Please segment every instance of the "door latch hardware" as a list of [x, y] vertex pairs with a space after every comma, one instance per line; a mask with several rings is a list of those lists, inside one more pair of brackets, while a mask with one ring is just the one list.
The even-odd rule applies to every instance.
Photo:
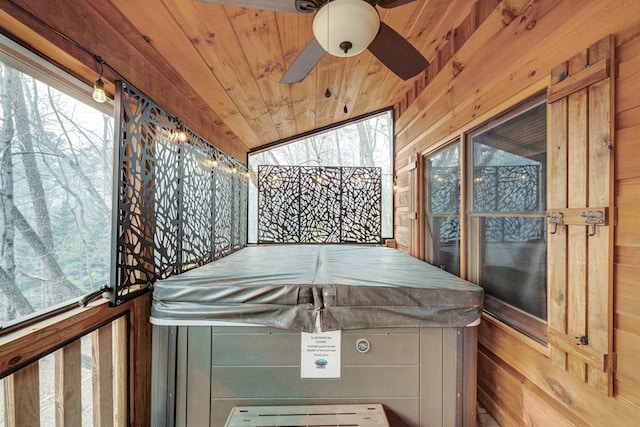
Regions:
[[549, 232], [554, 235], [557, 231], [558, 225], [562, 225], [563, 223], [563, 213], [559, 212], [547, 212], [548, 221], [553, 227], [551, 231]]
[[605, 219], [604, 212], [600, 211], [586, 211], [581, 213], [581, 216], [585, 218], [585, 223], [589, 226], [589, 230], [588, 235], [593, 237], [596, 233], [596, 225], [602, 225], [606, 224]]
[[577, 345], [588, 345], [588, 340], [587, 336], [582, 336], [578, 337], [574, 337], [578, 340], [576, 344]]

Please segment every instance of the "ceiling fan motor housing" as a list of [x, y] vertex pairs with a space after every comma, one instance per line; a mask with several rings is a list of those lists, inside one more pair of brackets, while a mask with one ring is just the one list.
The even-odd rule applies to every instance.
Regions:
[[380, 28], [380, 18], [376, 8], [365, 0], [334, 0], [327, 3], [318, 10], [313, 20], [313, 32], [315, 37], [324, 50], [335, 56], [341, 57], [357, 55], [367, 48], [376, 36]]

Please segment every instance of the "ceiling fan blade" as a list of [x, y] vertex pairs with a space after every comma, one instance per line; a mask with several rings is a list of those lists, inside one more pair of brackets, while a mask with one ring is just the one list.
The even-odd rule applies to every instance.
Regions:
[[286, 84], [290, 84], [300, 82], [305, 78], [322, 58], [326, 52], [314, 37], [298, 56], [290, 66], [281, 79], [279, 83]]
[[227, 5], [232, 6], [251, 8], [276, 11], [297, 13], [295, 0], [197, 0], [202, 2]]
[[383, 8], [393, 8], [407, 4], [415, 1], [417, 0], [378, 0], [377, 5], [378, 5]]
[[380, 21], [380, 31], [368, 47], [369, 51], [388, 68], [399, 77], [405, 81], [417, 75], [429, 66], [429, 62], [422, 55], [417, 49], [402, 36], [386, 24]]

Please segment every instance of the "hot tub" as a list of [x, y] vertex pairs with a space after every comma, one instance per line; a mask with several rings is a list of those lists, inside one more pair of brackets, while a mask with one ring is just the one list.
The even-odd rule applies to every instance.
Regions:
[[[152, 422], [153, 426], [223, 426], [232, 408], [238, 406], [253, 406], [382, 403], [392, 426], [475, 426], [477, 325], [481, 315], [483, 296], [481, 288], [391, 248], [335, 245], [271, 245], [245, 248], [227, 257], [180, 275], [156, 282], [150, 319], [154, 326], [153, 349]], [[338, 331], [339, 375], [329, 378], [305, 376], [305, 350], [300, 348], [308, 333], [314, 335]]]

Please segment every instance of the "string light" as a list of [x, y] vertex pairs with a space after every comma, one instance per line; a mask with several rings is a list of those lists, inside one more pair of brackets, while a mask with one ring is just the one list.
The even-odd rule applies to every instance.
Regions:
[[188, 140], [188, 136], [187, 133], [182, 125], [180, 124], [177, 129], [176, 135], [176, 139], [180, 142], [185, 142]]
[[96, 56], [95, 59], [100, 65], [100, 71], [98, 79], [94, 82], [94, 88], [92, 96], [95, 101], [99, 103], [105, 103], [107, 98], [104, 89], [104, 83], [102, 79], [103, 74], [104, 70], [104, 60], [100, 56]]

